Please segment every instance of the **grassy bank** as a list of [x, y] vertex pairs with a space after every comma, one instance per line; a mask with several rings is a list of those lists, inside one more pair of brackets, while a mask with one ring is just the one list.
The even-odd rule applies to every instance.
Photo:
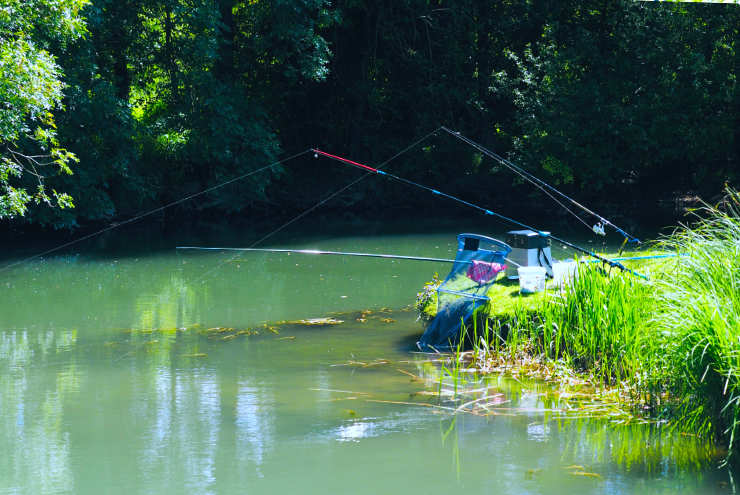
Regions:
[[[519, 296], [513, 286], [502, 284], [489, 294], [491, 303], [482, 308], [467, 333], [475, 333], [473, 355], [479, 369], [501, 369], [491, 364], [503, 359], [516, 360], [526, 355], [545, 364], [556, 365], [588, 377], [596, 386], [619, 389], [622, 397], [647, 414], [665, 419], [693, 433], [713, 436], [727, 446], [729, 461], [739, 453], [740, 397], [740, 193], [729, 191], [722, 204], [697, 210], [694, 224], [681, 227], [657, 243], [656, 249], [682, 254], [676, 258], [635, 263], [631, 267], [651, 274], [650, 280], [646, 281], [626, 273], [609, 272], [594, 264], [580, 264], [576, 279], [562, 290], [552, 287], [535, 297]], [[433, 314], [435, 303], [428, 291], [420, 297], [419, 308], [427, 318]]]

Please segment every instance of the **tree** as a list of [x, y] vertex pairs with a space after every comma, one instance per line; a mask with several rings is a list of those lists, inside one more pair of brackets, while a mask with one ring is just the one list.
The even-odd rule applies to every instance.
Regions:
[[64, 208], [73, 206], [72, 199], [68, 194], [47, 189], [45, 182], [49, 175], [58, 173], [71, 174], [70, 163], [76, 161], [75, 155], [60, 146], [56, 133], [55, 112], [62, 110], [63, 87], [61, 70], [51, 52], [53, 48], [59, 48], [68, 41], [83, 35], [86, 29], [79, 13], [88, 0], [3, 0], [0, 12], [0, 115], [0, 219], [25, 215], [29, 203], [43, 203]]
[[[95, 0], [84, 10], [90, 35], [71, 43], [61, 62], [69, 84], [65, 102], [70, 110], [59, 119], [59, 135], [74, 147], [80, 160], [74, 175], [60, 181], [77, 200], [75, 210], [37, 210], [29, 217], [32, 222], [70, 229], [89, 221], [103, 221], [123, 217], [176, 200], [275, 161], [280, 151], [279, 126], [275, 115], [282, 109], [283, 95], [297, 90], [303, 82], [323, 79], [331, 52], [318, 32], [328, 0], [252, 1], [218, 0]], [[266, 189], [283, 171], [276, 166], [193, 201], [182, 204], [174, 214], [218, 215], [275, 206]]]
[[520, 51], [509, 51], [515, 70], [500, 72], [495, 90], [511, 99], [517, 107], [517, 125], [513, 130], [517, 158], [534, 172], [568, 188], [579, 190], [582, 196], [619, 198], [622, 203], [629, 198], [668, 196], [678, 191], [698, 191], [712, 196], [736, 173], [737, 151], [732, 142], [737, 132], [737, 71], [738, 9], [733, 5], [684, 4], [674, 5], [608, 0], [553, 1], [539, 38]]

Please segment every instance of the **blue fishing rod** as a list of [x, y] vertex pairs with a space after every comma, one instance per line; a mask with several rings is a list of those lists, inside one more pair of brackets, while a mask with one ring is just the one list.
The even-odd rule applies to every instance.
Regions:
[[322, 151], [316, 148], [312, 149], [316, 157], [321, 156], [371, 172], [377, 175], [381, 175], [402, 183], [428, 191], [435, 195], [441, 196], [482, 212], [487, 215], [496, 217], [500, 219], [523, 228], [537, 232], [541, 237], [548, 237], [557, 242], [589, 256], [609, 265], [647, 280], [646, 276], [639, 273], [626, 267], [620, 262], [612, 260], [563, 239], [559, 238], [506, 216], [438, 190], [410, 180], [361, 163]]

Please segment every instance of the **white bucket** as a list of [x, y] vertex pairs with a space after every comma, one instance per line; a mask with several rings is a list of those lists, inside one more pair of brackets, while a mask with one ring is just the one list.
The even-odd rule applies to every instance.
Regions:
[[544, 267], [535, 267], [531, 266], [529, 267], [519, 267], [517, 270], [519, 277], [520, 292], [522, 293], [529, 294], [545, 290], [546, 274], [548, 273]]
[[576, 271], [577, 263], [574, 261], [563, 261], [561, 262], [557, 262], [552, 265], [553, 275], [553, 282], [558, 286], [567, 285], [574, 279]]

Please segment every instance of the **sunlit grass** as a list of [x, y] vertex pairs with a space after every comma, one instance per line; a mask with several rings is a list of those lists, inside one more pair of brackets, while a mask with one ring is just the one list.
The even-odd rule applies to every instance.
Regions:
[[696, 213], [702, 217], [694, 226], [681, 228], [661, 242], [667, 249], [675, 249], [686, 255], [658, 280], [656, 290], [655, 340], [649, 348], [655, 357], [651, 372], [651, 385], [655, 388], [662, 386], [679, 401], [678, 414], [685, 418], [685, 422], [698, 432], [711, 432], [726, 441], [730, 458], [738, 448], [738, 425], [740, 421], [740, 283], [740, 193], [731, 190], [721, 207], [706, 207]]
[[574, 281], [560, 292], [554, 294], [550, 300], [540, 308], [541, 330], [536, 341], [540, 353], [552, 359], [562, 359], [579, 371], [590, 370], [603, 384], [612, 385], [640, 370], [641, 361], [639, 341], [653, 304], [651, 298], [652, 284], [626, 273], [606, 274], [600, 266], [581, 265]]
[[[693, 434], [711, 435], [723, 442], [730, 458], [740, 449], [740, 337], [740, 194], [729, 190], [725, 201], [718, 207], [706, 207], [698, 211], [695, 224], [681, 227], [654, 246], [659, 252], [680, 254], [672, 258], [628, 262], [630, 267], [651, 275], [647, 280], [593, 263], [580, 263], [575, 281], [561, 289], [551, 287], [534, 297], [522, 297], [512, 283], [497, 283], [489, 294], [491, 302], [481, 308], [465, 330], [467, 343], [474, 347], [470, 358], [483, 371], [501, 371], [501, 362], [518, 363], [550, 379], [567, 379], [570, 372], [579, 374], [596, 387], [617, 389], [620, 397], [653, 417], [672, 420], [674, 425]], [[456, 377], [460, 374], [454, 368], [450, 374]]]

